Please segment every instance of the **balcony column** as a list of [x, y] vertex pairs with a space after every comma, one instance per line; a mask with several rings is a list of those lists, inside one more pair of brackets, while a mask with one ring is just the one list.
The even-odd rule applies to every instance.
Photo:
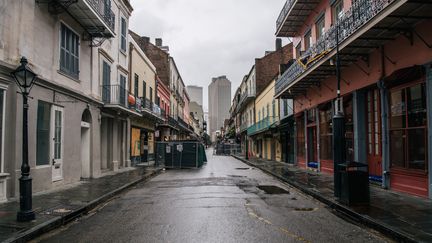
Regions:
[[[427, 157], [428, 159], [428, 166], [427, 168], [432, 168], [432, 157], [430, 153], [432, 152], [432, 100], [431, 102], [432, 94], [432, 72], [431, 63], [429, 63], [425, 65], [426, 73], [426, 83], [427, 111], [427, 115], [428, 123], [427, 128], [428, 136], [427, 134], [428, 153], [429, 153]], [[428, 179], [429, 187], [428, 185], [429, 198], [432, 198], [432, 174], [429, 169], [428, 175]]]
[[131, 122], [129, 118], [128, 118], [125, 123], [125, 128], [126, 146], [126, 154], [125, 167], [131, 167], [130, 148], [131, 150]]
[[382, 169], [383, 173], [382, 178], [383, 178], [382, 183], [382, 187], [387, 189], [390, 185], [390, 160], [389, 137], [389, 130], [388, 132], [389, 127], [388, 118], [389, 110], [388, 97], [389, 93], [387, 88], [385, 85], [383, 80], [378, 81], [378, 86], [380, 90], [381, 112], [381, 128], [382, 134], [381, 132], [382, 146]]
[[112, 134], [112, 141], [111, 145], [112, 155], [112, 160], [111, 167], [113, 171], [117, 171], [119, 166], [119, 148], [121, 145], [121, 143], [119, 143], [119, 120], [116, 118], [113, 119]]

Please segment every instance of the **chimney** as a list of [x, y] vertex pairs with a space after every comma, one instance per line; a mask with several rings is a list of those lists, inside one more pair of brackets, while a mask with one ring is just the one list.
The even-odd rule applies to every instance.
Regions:
[[141, 38], [142, 42], [146, 44], [150, 42], [150, 38], [145, 36], [144, 36], [142, 37]]
[[276, 51], [280, 50], [282, 47], [282, 42], [281, 38], [276, 38]]
[[158, 47], [162, 47], [162, 38], [156, 38], [155, 41], [155, 45]]

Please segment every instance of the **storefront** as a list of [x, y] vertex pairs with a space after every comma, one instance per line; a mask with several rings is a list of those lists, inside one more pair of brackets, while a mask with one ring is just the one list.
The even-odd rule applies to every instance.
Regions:
[[418, 78], [418, 79], [402, 83], [392, 83], [389, 89], [389, 137], [390, 171], [390, 187], [394, 190], [405, 192], [424, 197], [428, 196], [428, 153], [427, 108], [427, 102], [425, 76]]

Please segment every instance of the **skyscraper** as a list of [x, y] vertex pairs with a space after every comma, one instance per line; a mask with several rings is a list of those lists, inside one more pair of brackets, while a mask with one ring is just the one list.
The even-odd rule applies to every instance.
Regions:
[[190, 85], [186, 87], [191, 102], [193, 101], [197, 102], [200, 106], [203, 106], [203, 88], [199, 86], [191, 85]]
[[208, 105], [209, 109], [209, 133], [214, 141], [214, 133], [221, 128], [224, 124], [225, 119], [229, 118], [229, 113], [231, 98], [231, 82], [224, 76], [219, 76], [221, 77], [212, 78], [212, 81], [209, 86], [208, 95], [209, 101]]

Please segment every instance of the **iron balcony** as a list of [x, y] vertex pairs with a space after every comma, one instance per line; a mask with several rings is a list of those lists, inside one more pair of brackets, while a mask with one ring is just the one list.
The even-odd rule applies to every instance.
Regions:
[[77, 0], [73, 1], [69, 0], [38, 0], [38, 2], [43, 3], [48, 3], [50, 6], [50, 11], [54, 14], [58, 14], [59, 12], [66, 11], [77, 21], [81, 24], [81, 25], [92, 37], [96, 37], [111, 38], [115, 36], [115, 27], [116, 17], [114, 13], [111, 8], [112, 4], [111, 3], [112, 0]]
[[279, 117], [277, 116], [268, 116], [263, 119], [249, 127], [247, 130], [247, 135], [250, 136], [255, 135], [268, 130], [274, 126], [279, 120]]
[[[353, 3], [350, 9], [343, 14], [339, 19], [337, 24], [332, 26], [308, 49], [303, 53], [301, 58], [295, 61], [281, 76], [276, 82], [275, 89], [276, 97], [280, 97], [283, 93], [285, 97], [293, 98], [298, 94], [304, 94], [308, 85], [317, 85], [326, 78], [334, 74], [335, 67], [329, 67], [329, 59], [336, 54], [336, 32], [338, 32], [339, 42], [340, 49], [347, 58], [342, 59], [343, 64], [347, 65], [365, 56], [364, 52], [369, 45], [374, 44], [368, 51], [372, 51], [377, 46], [390, 38], [386, 36], [379, 38], [371, 35], [391, 35], [394, 39], [394, 33], [387, 33], [387, 30], [381, 30], [381, 32], [371, 33], [369, 38], [365, 33], [372, 28], [402, 5], [408, 0], [358, 0]], [[313, 78], [304, 79], [306, 75], [324, 63], [326, 67], [313, 74]], [[302, 79], [306, 83], [297, 87], [292, 87]], [[356, 41], [356, 46], [347, 46], [353, 42]], [[359, 40], [357, 39], [363, 33], [363, 39]], [[369, 42], [368, 38], [373, 39]], [[348, 48], [343, 50], [344, 46]], [[362, 51], [361, 55], [358, 51]]]

